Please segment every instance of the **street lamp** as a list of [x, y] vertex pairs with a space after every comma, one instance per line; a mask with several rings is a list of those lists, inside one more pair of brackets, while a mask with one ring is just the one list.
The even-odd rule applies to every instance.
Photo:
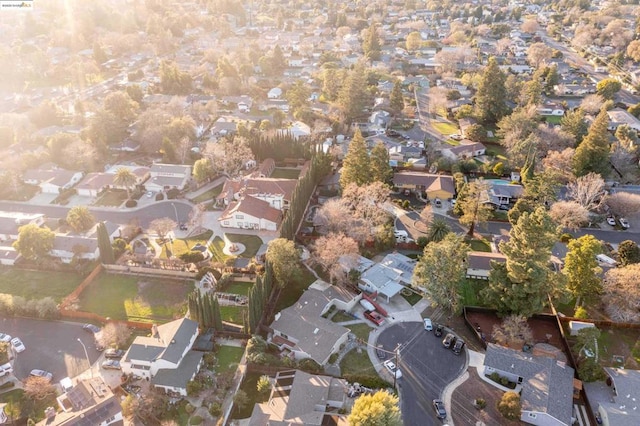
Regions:
[[77, 338], [77, 340], [82, 346], [84, 350], [86, 358], [89, 364], [90, 373], [92, 380], [93, 378], [93, 370], [89, 358], [86, 346], [85, 345], [80, 338]]
[[180, 223], [178, 215], [177, 210], [174, 203], [172, 202], [171, 204], [174, 210], [174, 211], [176, 218], [176, 222], [179, 224]]

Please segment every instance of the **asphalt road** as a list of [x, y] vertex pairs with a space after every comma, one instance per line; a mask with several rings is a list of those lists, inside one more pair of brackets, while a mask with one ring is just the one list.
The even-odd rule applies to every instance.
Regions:
[[419, 425], [423, 426], [440, 425], [444, 423], [436, 417], [432, 405], [432, 400], [440, 398], [445, 387], [463, 372], [466, 358], [464, 355], [457, 356], [450, 350], [445, 349], [441, 343], [441, 338], [437, 338], [433, 333], [425, 331], [422, 323], [408, 322], [394, 325], [384, 330], [378, 338], [377, 343], [387, 350], [393, 350], [401, 343], [398, 364], [404, 376], [397, 381], [400, 391], [402, 417], [404, 425]]
[[23, 342], [26, 349], [17, 355], [13, 363], [14, 375], [21, 380], [25, 379], [32, 369], [41, 369], [53, 373], [53, 381], [57, 382], [65, 377], [73, 377], [84, 371], [89, 367], [83, 347], [76, 339], [81, 339], [87, 348], [87, 353], [92, 364], [99, 358], [100, 354], [95, 348], [92, 335], [82, 330], [82, 324], [53, 321], [45, 321], [21, 318], [0, 318], [0, 332], [9, 334], [13, 337], [19, 337]]

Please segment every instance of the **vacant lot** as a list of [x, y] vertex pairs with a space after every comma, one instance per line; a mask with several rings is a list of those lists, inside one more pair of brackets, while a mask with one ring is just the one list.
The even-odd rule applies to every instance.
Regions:
[[186, 313], [186, 296], [195, 288], [192, 281], [174, 281], [143, 277], [135, 277], [116, 275], [102, 274], [84, 290], [80, 296], [79, 309], [114, 319], [148, 322], [167, 322]]
[[0, 293], [10, 294], [23, 297], [27, 299], [40, 299], [46, 297], [53, 297], [56, 301], [60, 301], [74, 290], [84, 278], [82, 275], [70, 272], [60, 272], [50, 271], [46, 272], [22, 270], [9, 267], [0, 267]]

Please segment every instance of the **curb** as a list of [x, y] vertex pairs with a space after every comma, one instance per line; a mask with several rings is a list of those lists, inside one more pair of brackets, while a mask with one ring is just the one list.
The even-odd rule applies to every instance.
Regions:
[[469, 363], [469, 358], [468, 351], [465, 351], [465, 364], [463, 369], [463, 373], [454, 380], [447, 385], [444, 390], [442, 396], [446, 409], [449, 414], [447, 418], [449, 420], [448, 425], [450, 426], [454, 426], [453, 420], [450, 418], [452, 413], [451, 404], [452, 395], [456, 388], [466, 381], [470, 376], [468, 371]]

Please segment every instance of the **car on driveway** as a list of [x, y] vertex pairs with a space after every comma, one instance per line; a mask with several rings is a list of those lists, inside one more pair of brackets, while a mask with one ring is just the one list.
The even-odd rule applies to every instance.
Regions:
[[0, 334], [0, 341], [3, 342], [9, 343], [12, 339], [12, 338], [9, 334], [1, 333]]
[[447, 415], [444, 403], [442, 400], [438, 399], [434, 399], [432, 404], [438, 418], [441, 419], [446, 419]]
[[47, 371], [38, 369], [31, 370], [30, 375], [30, 376], [35, 377], [42, 377], [46, 379], [50, 382], [53, 378], [53, 374]]
[[365, 318], [366, 318], [372, 322], [377, 325], [381, 325], [384, 321], [384, 317], [377, 312], [375, 311], [365, 311], [364, 314]]
[[434, 333], [436, 337], [441, 337], [443, 334], [443, 327], [441, 324], [437, 324], [435, 330], [434, 328]]
[[611, 226], [615, 226], [616, 224], [616, 222], [615, 217], [610, 215], [611, 216], [607, 216], [607, 223]]
[[386, 369], [397, 379], [401, 378], [402, 376], [401, 370], [398, 368], [392, 360], [388, 360], [384, 362], [384, 365]]
[[443, 344], [444, 347], [448, 349], [452, 347], [455, 342], [456, 339], [454, 335], [450, 333], [448, 333], [443, 340], [442, 344]]
[[7, 362], [6, 364], [0, 365], [0, 376], [2, 376], [8, 373], [12, 373], [13, 372], [13, 368], [11, 364], [12, 363]]
[[148, 191], [146, 194], [147, 199], [148, 198], [152, 198], [154, 194], [152, 191]]
[[107, 360], [103, 362], [102, 361], [101, 367], [104, 369], [121, 370], [121, 366], [119, 361], [118, 360], [114, 360], [110, 359], [112, 360]]
[[433, 330], [433, 326], [432, 322], [430, 318], [424, 318], [423, 321], [424, 325], [424, 329], [427, 331], [431, 331]]
[[18, 353], [22, 352], [26, 349], [22, 341], [17, 337], [16, 337], [11, 340], [11, 345], [17, 354]]
[[462, 352], [465, 345], [465, 342], [461, 339], [457, 339], [457, 340], [454, 345], [452, 351], [453, 349], [454, 354], [458, 355]]
[[88, 323], [83, 325], [83, 330], [94, 334], [100, 332], [101, 328], [93, 324]]
[[458, 141], [462, 140], [462, 136], [459, 134], [452, 134], [448, 136], [452, 139]]
[[625, 229], [627, 229], [631, 226], [626, 218], [620, 218], [618, 219], [620, 223], [620, 225]]
[[104, 353], [105, 358], [110, 359], [120, 359], [124, 355], [125, 351], [119, 349], [109, 348]]
[[184, 223], [182, 223], [181, 225], [180, 223], [179, 229], [182, 231], [186, 231], [188, 230], [188, 226]]

